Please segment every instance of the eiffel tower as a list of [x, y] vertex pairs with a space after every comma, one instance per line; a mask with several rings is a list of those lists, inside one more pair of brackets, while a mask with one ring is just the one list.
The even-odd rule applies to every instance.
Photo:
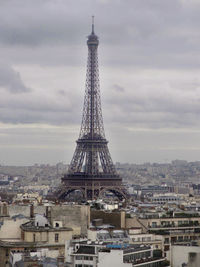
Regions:
[[105, 191], [110, 191], [121, 200], [122, 199], [127, 199], [128, 196], [122, 182], [122, 178], [117, 173], [107, 146], [108, 142], [105, 137], [101, 105], [98, 62], [98, 51], [99, 39], [94, 30], [94, 18], [93, 16], [92, 25], [92, 31], [87, 40], [88, 51], [88, 55], [86, 79], [86, 85], [82, 121], [80, 133], [74, 154], [68, 169], [68, 173], [62, 177], [62, 184], [57, 194], [57, 198], [61, 200], [66, 198], [67, 195], [76, 190], [81, 191], [84, 199], [91, 200], [103, 196]]

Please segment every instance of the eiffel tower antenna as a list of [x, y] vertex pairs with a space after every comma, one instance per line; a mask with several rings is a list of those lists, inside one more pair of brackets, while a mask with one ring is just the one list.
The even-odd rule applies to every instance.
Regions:
[[85, 92], [81, 128], [75, 151], [69, 166], [68, 172], [62, 179], [62, 186], [58, 195], [58, 199], [64, 199], [71, 192], [77, 190], [81, 191], [84, 199], [92, 199], [100, 197], [105, 191], [110, 191], [116, 195], [119, 199], [127, 198], [126, 191], [122, 183], [122, 178], [117, 173], [109, 152], [108, 146], [108, 142], [105, 137], [101, 105], [98, 59], [98, 52], [99, 38], [94, 32], [94, 16], [92, 16], [92, 31], [87, 40], [88, 52]]
[[94, 16], [92, 16], [92, 34], [94, 34]]

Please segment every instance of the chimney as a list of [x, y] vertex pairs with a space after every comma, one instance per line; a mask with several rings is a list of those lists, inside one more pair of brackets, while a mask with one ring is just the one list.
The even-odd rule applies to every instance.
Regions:
[[51, 221], [51, 211], [49, 206], [46, 206], [46, 218], [47, 218], [50, 223]]
[[34, 217], [34, 208], [33, 204], [31, 204], [30, 209], [30, 218], [33, 219]]
[[3, 205], [3, 216], [8, 216], [7, 204], [5, 202]]

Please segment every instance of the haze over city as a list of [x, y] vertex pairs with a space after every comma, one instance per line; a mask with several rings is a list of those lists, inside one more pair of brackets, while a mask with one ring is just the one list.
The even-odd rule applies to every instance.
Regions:
[[199, 51], [200, 1], [173, 0], [163, 1], [158, 0], [100, 1], [66, 1], [40, 0], [36, 1], [26, 0], [12, 1], [8, 0], [0, 2], [0, 54], [1, 58], [0, 69], [0, 136], [1, 164], [16, 165], [27, 165], [35, 163], [55, 163], [61, 161], [68, 163], [71, 159], [79, 133], [85, 87], [87, 53], [86, 38], [91, 32], [91, 15], [95, 14], [95, 31], [100, 40], [99, 53], [100, 78], [103, 114], [106, 134], [113, 160], [123, 162], [165, 162], [177, 159], [185, 159], [189, 161], [198, 161], [200, 152], [199, 139], [200, 130], [199, 113], [200, 90]]

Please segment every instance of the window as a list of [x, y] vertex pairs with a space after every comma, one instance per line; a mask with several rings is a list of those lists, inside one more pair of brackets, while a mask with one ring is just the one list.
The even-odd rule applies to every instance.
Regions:
[[93, 257], [89, 256], [84, 256], [84, 260], [88, 261], [88, 260], [92, 261], [93, 259]]
[[178, 241], [180, 241], [178, 242], [183, 241], [183, 236], [178, 236]]
[[33, 242], [36, 242], [36, 234], [33, 234]]
[[56, 243], [59, 242], [59, 234], [57, 232], [55, 235], [55, 241]]
[[169, 238], [165, 238], [164, 243], [166, 244], [167, 243], [168, 245], [169, 241]]
[[76, 256], [76, 260], [83, 260], [83, 256]]
[[10, 250], [6, 249], [6, 254], [5, 252], [6, 256], [9, 256], [9, 251]]
[[152, 222], [152, 228], [157, 227], [157, 222]]

